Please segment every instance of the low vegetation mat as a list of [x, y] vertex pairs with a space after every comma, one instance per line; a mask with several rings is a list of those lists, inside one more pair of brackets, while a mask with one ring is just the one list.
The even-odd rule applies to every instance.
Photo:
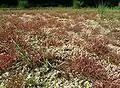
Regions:
[[27, 10], [1, 11], [0, 14], [0, 88], [120, 88], [120, 15], [120, 11], [109, 11], [101, 15], [95, 10], [85, 11], [79, 10], [81, 11], [49, 10]]

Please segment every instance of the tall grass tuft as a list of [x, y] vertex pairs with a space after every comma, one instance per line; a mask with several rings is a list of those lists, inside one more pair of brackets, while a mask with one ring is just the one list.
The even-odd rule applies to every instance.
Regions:
[[98, 7], [98, 12], [101, 18], [102, 16], [103, 18], [104, 13], [106, 12], [106, 8], [107, 8], [105, 4], [100, 4]]

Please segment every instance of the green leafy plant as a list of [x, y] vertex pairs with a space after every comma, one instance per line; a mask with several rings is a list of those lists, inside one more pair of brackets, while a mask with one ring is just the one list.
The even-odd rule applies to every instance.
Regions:
[[77, 9], [81, 7], [84, 3], [82, 0], [73, 0], [73, 8]]

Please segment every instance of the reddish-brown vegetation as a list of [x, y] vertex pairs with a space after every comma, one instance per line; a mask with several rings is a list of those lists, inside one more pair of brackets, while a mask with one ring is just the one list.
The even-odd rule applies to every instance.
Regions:
[[[68, 72], [71, 72], [75, 77], [79, 74], [88, 78], [92, 79], [94, 83], [93, 83], [95, 88], [120, 88], [120, 81], [119, 76], [120, 78], [120, 73], [116, 67], [115, 71], [118, 72], [119, 77], [118, 75], [115, 79], [109, 78], [108, 70], [105, 65], [111, 64], [109, 65], [114, 64], [115, 66], [119, 66], [120, 64], [120, 53], [116, 53], [107, 45], [111, 43], [112, 39], [117, 40], [115, 41], [119, 40], [119, 35], [117, 34], [116, 36], [116, 33], [112, 34], [114, 38], [107, 38], [109, 37], [109, 33], [108, 31], [108, 35], [102, 34], [103, 32], [100, 32], [103, 30], [101, 24], [99, 24], [100, 19], [96, 17], [98, 17], [96, 13], [97, 12], [84, 12], [77, 14], [79, 13], [71, 13], [69, 12], [64, 14], [60, 12], [52, 12], [46, 13], [48, 12], [40, 13], [42, 12], [32, 13], [23, 12], [19, 13], [12, 12], [14, 13], [6, 13], [6, 15], [2, 14], [0, 16], [0, 49], [0, 70], [4, 70], [4, 71], [8, 70], [12, 66], [14, 66], [15, 62], [17, 63], [18, 59], [21, 63], [25, 63], [21, 65], [30, 65], [33, 67], [38, 67], [44, 59], [55, 60], [60, 59], [64, 60], [67, 64], [64, 69], [70, 68]], [[15, 80], [10, 79], [9, 78], [5, 87], [9, 88], [8, 85], [16, 85], [16, 87], [22, 85], [22, 81], [18, 81], [23, 79], [19, 77], [21, 77], [18, 73], [14, 76], [10, 76]], [[90, 22], [94, 22], [99, 26], [98, 28], [91, 23], [90, 25]], [[101, 60], [105, 61], [109, 61], [103, 65]], [[107, 21], [109, 25], [110, 26], [112, 25], [110, 24], [108, 19], [105, 21], [107, 25]], [[83, 54], [84, 52], [83, 56], [80, 56], [82, 52]], [[88, 56], [84, 56], [87, 52]], [[112, 69], [111, 72], [115, 73]], [[68, 63], [67, 60], [71, 60]], [[26, 61], [30, 62], [28, 63], [24, 62]], [[102, 38], [98, 38], [101, 36], [102, 35]], [[113, 30], [115, 29], [109, 29], [111, 30], [109, 31]], [[13, 81], [17, 81], [17, 83], [15, 82]]]
[[14, 58], [10, 57], [11, 56], [0, 55], [0, 70], [5, 70], [5, 71], [10, 69], [10, 68], [13, 64], [15, 62]]
[[84, 57], [79, 57], [76, 59], [74, 60], [76, 61], [72, 61], [70, 67], [72, 71], [73, 74], [78, 75], [76, 74], [81, 74], [87, 77], [93, 78], [96, 79], [103, 79], [101, 80], [105, 79], [103, 80], [107, 79], [107, 75], [105, 70], [101, 65], [97, 64], [98, 63], [94, 60], [88, 58], [88, 57], [82, 56]]

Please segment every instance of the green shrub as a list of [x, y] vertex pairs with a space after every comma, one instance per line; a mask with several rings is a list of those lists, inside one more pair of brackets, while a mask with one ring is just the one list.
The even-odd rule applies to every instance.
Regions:
[[102, 16], [103, 16], [105, 12], [107, 7], [106, 6], [105, 4], [100, 4], [98, 7], [98, 13]]
[[6, 4], [1, 4], [0, 8], [8, 8], [8, 5]]
[[73, 0], [73, 8], [77, 9], [81, 7], [82, 6], [84, 2], [81, 0]]
[[116, 6], [111, 9], [115, 10], [120, 10], [120, 6]]
[[21, 8], [27, 8], [28, 6], [29, 5], [27, 0], [18, 0], [18, 7]]

